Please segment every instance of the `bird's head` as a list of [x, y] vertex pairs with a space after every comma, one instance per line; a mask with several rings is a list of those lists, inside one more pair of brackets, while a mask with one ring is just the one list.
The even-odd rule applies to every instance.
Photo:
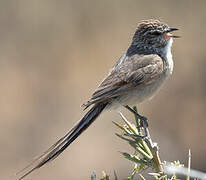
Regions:
[[156, 48], [164, 48], [172, 38], [177, 38], [180, 36], [176, 36], [171, 33], [172, 32], [178, 30], [177, 28], [171, 28], [166, 24], [157, 20], [151, 19], [149, 20], [145, 20], [138, 24], [138, 26], [134, 35], [133, 38], [132, 44], [135, 45], [136, 43], [136, 45], [140, 44], [144, 46]]

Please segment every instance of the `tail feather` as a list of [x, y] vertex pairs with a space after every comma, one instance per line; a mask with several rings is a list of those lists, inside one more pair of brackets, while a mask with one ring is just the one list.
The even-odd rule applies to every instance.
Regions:
[[34, 159], [34, 161], [17, 174], [22, 173], [23, 175], [18, 179], [20, 180], [24, 178], [35, 170], [41, 167], [47, 163], [53, 160], [67, 148], [83, 131], [89, 127], [104, 109], [106, 107], [107, 103], [102, 104], [101, 102], [101, 104], [97, 104], [93, 106], [79, 122], [64, 136], [60, 139], [54, 144], [46, 151], [40, 156], [38, 158]]

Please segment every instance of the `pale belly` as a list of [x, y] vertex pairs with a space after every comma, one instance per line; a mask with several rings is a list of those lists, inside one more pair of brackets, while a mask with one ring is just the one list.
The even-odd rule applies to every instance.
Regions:
[[124, 95], [112, 101], [114, 102], [107, 107], [110, 109], [118, 109], [122, 107], [120, 106], [124, 106], [127, 105], [132, 106], [137, 105], [143, 102], [152, 98], [158, 91], [161, 88], [168, 76], [165, 73], [164, 75], [154, 82], [146, 86], [137, 88], [131, 91], [129, 91]]

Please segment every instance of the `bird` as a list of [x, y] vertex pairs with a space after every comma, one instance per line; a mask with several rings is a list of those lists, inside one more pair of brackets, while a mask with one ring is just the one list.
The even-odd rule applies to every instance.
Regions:
[[35, 170], [43, 166], [57, 157], [85, 130], [92, 124], [103, 111], [125, 107], [127, 108], [132, 105], [137, 105], [148, 99], [152, 98], [172, 73], [173, 71], [173, 62], [171, 50], [173, 39], [179, 37], [172, 34], [173, 31], [177, 31], [179, 29], [169, 27], [167, 24], [156, 19], [149, 19], [147, 20], [143, 20], [138, 24], [130, 45], [126, 52], [121, 56], [114, 66], [110, 69], [109, 73], [94, 92], [89, 100], [83, 104], [84, 109], [90, 108], [83, 118], [74, 125], [68, 133], [61, 138], [39, 157], [35, 159], [32, 163], [22, 170], [23, 174], [19, 179], [19, 180], [24, 178]]

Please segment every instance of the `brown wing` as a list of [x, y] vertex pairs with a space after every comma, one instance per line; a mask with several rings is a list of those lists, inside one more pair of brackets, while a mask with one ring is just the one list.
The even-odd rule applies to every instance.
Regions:
[[160, 76], [163, 72], [163, 65], [164, 65], [163, 61], [160, 56], [159, 56], [155, 54], [150, 54], [152, 55], [134, 55], [129, 57], [127, 56], [120, 62], [119, 60], [106, 78], [102, 82], [97, 89], [93, 94], [91, 98], [85, 105], [86, 108], [90, 106], [92, 104], [100, 102], [109, 101], [114, 98], [124, 94], [133, 89], [143, 85], [148, 84], [152, 82]]

